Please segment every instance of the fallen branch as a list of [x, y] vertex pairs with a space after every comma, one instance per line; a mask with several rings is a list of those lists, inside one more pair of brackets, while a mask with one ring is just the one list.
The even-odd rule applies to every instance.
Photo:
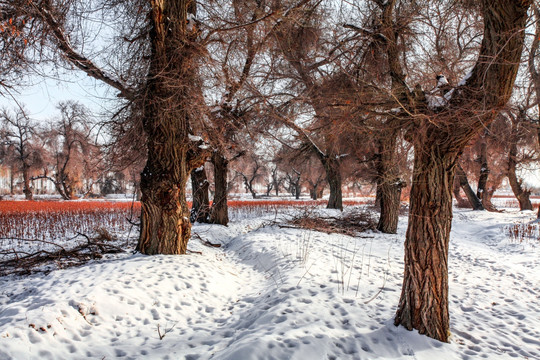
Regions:
[[11, 259], [0, 261], [0, 276], [15, 274], [18, 275], [23, 275], [41, 271], [47, 272], [51, 269], [40, 269], [41, 266], [54, 264], [59, 268], [64, 268], [72, 266], [80, 265], [90, 260], [102, 258], [104, 254], [111, 254], [124, 252], [123, 249], [112, 244], [113, 237], [107, 231], [100, 229], [95, 237], [90, 237], [85, 234], [79, 233], [68, 241], [83, 237], [87, 241], [78, 244], [72, 248], [68, 248], [52, 242], [35, 239], [13, 239], [19, 241], [36, 243], [40, 243], [60, 248], [57, 250], [47, 250], [43, 249], [33, 252], [13, 248], [6, 250], [0, 251], [0, 256], [4, 257], [11, 256]]

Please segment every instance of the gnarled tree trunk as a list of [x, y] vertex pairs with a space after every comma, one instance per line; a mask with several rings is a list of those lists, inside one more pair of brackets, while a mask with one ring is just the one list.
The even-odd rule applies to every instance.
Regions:
[[377, 187], [377, 191], [379, 195], [380, 205], [380, 215], [377, 229], [384, 233], [394, 234], [397, 233], [397, 229], [399, 217], [401, 191], [404, 186], [404, 182], [398, 177], [398, 169], [395, 163], [395, 157], [397, 142], [398, 130], [393, 130], [388, 133], [388, 135], [379, 139], [379, 154], [377, 168], [378, 176]]
[[401, 297], [395, 320], [396, 325], [400, 324], [411, 330], [416, 329], [421, 333], [442, 341], [447, 341], [449, 334], [448, 290], [448, 252], [452, 215], [452, 188], [454, 176], [454, 167], [458, 155], [457, 151], [441, 153], [435, 145], [426, 145], [415, 149], [414, 172], [411, 193], [409, 224], [406, 235], [405, 250], [405, 270]]
[[[409, 222], [405, 244], [405, 271], [402, 292], [395, 320], [395, 325], [402, 325], [408, 329], [417, 329], [422, 333], [447, 343], [449, 334], [448, 291], [448, 247], [452, 216], [452, 184], [457, 159], [468, 141], [492, 121], [499, 109], [503, 107], [510, 98], [521, 57], [527, 12], [532, 0], [483, 0], [484, 24], [484, 35], [478, 59], [465, 85], [457, 88], [449, 104], [444, 110], [431, 114], [420, 106], [412, 106], [411, 111], [425, 113], [429, 119], [415, 119], [415, 125], [408, 134], [415, 146], [415, 156], [411, 194]], [[425, 103], [421, 95], [415, 93], [415, 100], [412, 104]]]
[[473, 210], [485, 210], [482, 203], [473, 190], [470, 185], [466, 174], [462, 167], [458, 164], [456, 168], [456, 173], [455, 178], [459, 183], [460, 187], [464, 190], [466, 196]]
[[327, 182], [329, 186], [330, 192], [329, 198], [327, 206], [328, 209], [336, 209], [343, 210], [342, 193], [342, 183], [340, 167], [340, 161], [332, 156], [324, 156], [322, 162], [324, 168], [326, 173]]
[[214, 166], [214, 173], [215, 191], [211, 211], [211, 222], [215, 224], [228, 225], [229, 220], [228, 215], [227, 192], [227, 180], [228, 160], [218, 151], [214, 151], [212, 158], [212, 162]]
[[147, 136], [148, 157], [146, 165], [141, 175], [142, 206], [140, 235], [137, 250], [144, 254], [185, 254], [191, 233], [191, 227], [185, 189], [191, 171], [204, 163], [205, 158], [199, 149], [199, 144], [189, 138], [190, 126], [190, 118], [195, 116], [193, 102], [197, 101], [196, 80], [196, 57], [199, 51], [195, 43], [196, 31], [188, 13], [196, 15], [195, 1], [191, 0], [150, 0], [152, 8], [150, 37], [151, 45], [151, 61], [142, 105], [144, 113], [143, 126]]

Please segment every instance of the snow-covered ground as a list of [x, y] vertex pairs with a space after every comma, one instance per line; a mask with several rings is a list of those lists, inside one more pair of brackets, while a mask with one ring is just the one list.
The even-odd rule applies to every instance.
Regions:
[[265, 218], [236, 220], [228, 227], [197, 225], [193, 229], [202, 239], [223, 244], [221, 248], [206, 247], [195, 237], [190, 241], [191, 256], [145, 256], [129, 253], [117, 255], [79, 267], [22, 277], [0, 277], [0, 359], [235, 359], [430, 359], [540, 359], [540, 243], [536, 240], [520, 244], [510, 242], [504, 230], [504, 226], [533, 220], [535, 213], [511, 211], [496, 213], [455, 210], [450, 248], [450, 287], [451, 343], [444, 344], [392, 324], [400, 293], [403, 268], [403, 244], [407, 218], [402, 218], [397, 236], [367, 232], [356, 238], [267, 225]]

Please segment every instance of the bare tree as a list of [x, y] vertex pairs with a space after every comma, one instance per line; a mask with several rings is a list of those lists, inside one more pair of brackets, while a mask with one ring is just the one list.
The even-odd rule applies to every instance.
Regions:
[[249, 158], [249, 160], [244, 164], [243, 169], [237, 170], [235, 171], [241, 178], [246, 191], [247, 193], [249, 190], [254, 200], [258, 197], [257, 193], [255, 189], [255, 185], [257, 182], [263, 175], [266, 169], [261, 160], [253, 153]]
[[3, 109], [0, 114], [0, 119], [2, 126], [0, 133], [0, 140], [6, 148], [5, 159], [18, 169], [22, 175], [23, 181], [23, 192], [27, 200], [33, 200], [33, 195], [31, 183], [31, 170], [35, 169], [41, 165], [43, 161], [41, 154], [42, 152], [38, 144], [37, 139], [36, 124], [28, 116], [23, 108], [19, 108], [15, 113], [10, 113], [7, 109]]
[[[453, 89], [440, 106], [428, 103], [425, 93], [417, 86], [413, 92], [402, 88], [407, 103], [401, 103], [411, 116], [407, 137], [415, 146], [414, 172], [411, 193], [409, 222], [405, 245], [405, 272], [401, 298], [395, 320], [395, 325], [401, 325], [442, 341], [448, 341], [449, 329], [448, 298], [448, 246], [452, 215], [452, 187], [457, 161], [466, 144], [487, 125], [493, 121], [496, 114], [509, 100], [521, 58], [527, 12], [532, 1], [499, 0], [495, 1], [482, 1], [481, 6], [484, 22], [484, 34], [478, 59], [468, 76]], [[390, 1], [388, 6], [394, 6], [396, 1]]]
[[104, 170], [100, 170], [101, 164], [101, 153], [98, 145], [94, 144], [91, 139], [90, 126], [91, 122], [87, 108], [77, 103], [68, 101], [58, 105], [60, 112], [60, 117], [50, 125], [50, 129], [40, 134], [47, 149], [48, 154], [43, 174], [33, 177], [33, 180], [43, 178], [52, 181], [58, 193], [65, 200], [71, 200], [77, 197], [77, 192], [84, 192], [83, 187], [84, 182], [88, 183], [86, 191], [91, 192], [93, 183], [97, 183]]

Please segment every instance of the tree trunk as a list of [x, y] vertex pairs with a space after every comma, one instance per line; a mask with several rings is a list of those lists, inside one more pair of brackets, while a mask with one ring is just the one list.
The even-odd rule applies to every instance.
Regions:
[[[484, 34], [478, 59], [464, 87], [459, 87], [444, 112], [439, 111], [431, 117], [426, 108], [422, 94], [416, 91], [411, 113], [419, 111], [426, 114], [428, 118], [415, 120], [419, 126], [412, 127], [407, 135], [414, 143], [415, 155], [410, 203], [410, 213], [405, 245], [405, 268], [403, 286], [395, 323], [442, 341], [448, 342], [449, 330], [448, 297], [448, 248], [452, 217], [452, 184], [457, 159], [468, 141], [493, 121], [498, 109], [503, 108], [510, 98], [519, 66], [523, 47], [525, 25], [528, 17], [527, 12], [533, 0], [483, 0]], [[417, 102], [425, 105], [416, 107]]]
[[189, 118], [197, 116], [194, 104], [198, 101], [196, 56], [200, 51], [195, 43], [196, 32], [187, 13], [196, 14], [194, 1], [188, 0], [151, 0], [151, 28], [149, 37], [151, 42], [151, 61], [142, 105], [144, 114], [143, 127], [147, 137], [148, 156], [146, 165], [141, 175], [142, 206], [140, 235], [137, 250], [144, 254], [185, 254], [191, 233], [191, 227], [185, 189], [191, 171], [204, 163], [206, 155], [201, 152], [199, 143], [189, 138], [191, 126]]
[[421, 333], [442, 341], [447, 342], [449, 333], [448, 292], [448, 251], [452, 217], [452, 188], [454, 176], [454, 167], [458, 154], [454, 152], [441, 153], [436, 146], [417, 148], [415, 152], [413, 179], [410, 198], [410, 213], [405, 245], [405, 270], [401, 298], [395, 320], [395, 325], [402, 325], [410, 330], [416, 329]]
[[329, 198], [327, 206], [328, 209], [336, 209], [343, 210], [342, 195], [342, 182], [340, 168], [340, 162], [332, 156], [325, 156], [324, 159], [323, 164], [326, 174], [328, 185], [329, 183], [330, 193]]
[[456, 179], [465, 193], [473, 210], [485, 210], [484, 207], [474, 191], [471, 187], [468, 181], [467, 176], [461, 165], [458, 164], [456, 168]]
[[456, 171], [456, 175], [454, 179], [453, 186], [453, 193], [457, 203], [457, 207], [462, 208], [470, 208], [471, 206], [470, 202], [466, 199], [464, 199], [461, 195], [461, 188], [460, 183], [458, 179], [457, 173]]
[[192, 197], [193, 199], [190, 217], [191, 222], [210, 223], [210, 215], [209, 194], [208, 190], [209, 188], [209, 184], [204, 166], [196, 169], [191, 172], [192, 192]]
[[30, 183], [30, 179], [29, 168], [30, 167], [25, 164], [24, 163], [22, 167], [23, 183], [23, 192], [25, 196], [25, 199], [30, 201], [33, 200], [33, 195]]
[[214, 166], [214, 173], [215, 191], [211, 211], [211, 222], [215, 224], [228, 225], [229, 220], [228, 215], [227, 192], [227, 179], [228, 161], [219, 151], [215, 151], [212, 156], [212, 162]]
[[10, 195], [14, 196], [15, 184], [15, 167], [13, 164], [10, 168]]
[[478, 160], [481, 166], [479, 180], [478, 179], [477, 191], [476, 195], [481, 201], [484, 195], [483, 195], [486, 190], [488, 178], [490, 173], [488, 164], [487, 159], [487, 144], [484, 138], [480, 146], [480, 156]]
[[386, 136], [379, 139], [379, 149], [377, 169], [378, 175], [377, 188], [379, 193], [380, 207], [380, 216], [377, 229], [384, 233], [395, 234], [397, 231], [401, 201], [401, 193], [404, 183], [398, 176], [398, 170], [395, 161], [395, 156], [397, 141], [398, 131], [393, 130]]
[[519, 203], [520, 209], [521, 211], [526, 210], [533, 210], [532, 204], [530, 200], [530, 196], [531, 192], [522, 188], [522, 180], [518, 180], [516, 173], [517, 163], [518, 148], [517, 143], [518, 139], [517, 136], [513, 136], [510, 146], [508, 160], [508, 167], [507, 176], [512, 190], [515, 196]]

